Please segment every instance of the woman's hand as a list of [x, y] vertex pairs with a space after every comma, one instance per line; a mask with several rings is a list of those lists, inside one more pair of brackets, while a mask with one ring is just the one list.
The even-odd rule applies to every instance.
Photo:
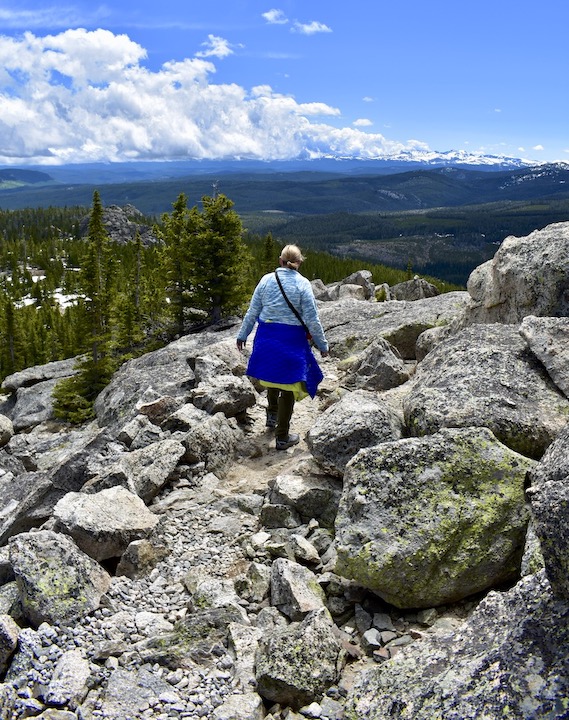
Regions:
[[320, 351], [321, 357], [324, 358], [328, 357], [329, 353], [329, 351]]
[[237, 348], [239, 352], [242, 352], [246, 345], [246, 341], [241, 340], [237, 340], [236, 343]]

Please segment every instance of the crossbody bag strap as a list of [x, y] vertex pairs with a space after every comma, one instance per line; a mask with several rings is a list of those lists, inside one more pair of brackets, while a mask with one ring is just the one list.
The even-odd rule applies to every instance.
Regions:
[[275, 276], [281, 292], [283, 296], [289, 307], [301, 324], [308, 335], [309, 331], [300, 314], [295, 307], [291, 302], [285, 292], [278, 274], [275, 270]]

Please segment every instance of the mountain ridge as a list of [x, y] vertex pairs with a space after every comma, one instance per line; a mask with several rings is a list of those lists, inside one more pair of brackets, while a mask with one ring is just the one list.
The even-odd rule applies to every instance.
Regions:
[[[383, 158], [328, 156], [282, 160], [223, 159], [219, 160], [202, 159], [163, 161], [146, 161], [78, 163], [48, 166], [44, 165], [28, 165], [25, 169], [51, 174], [54, 180], [63, 182], [76, 181], [79, 176], [92, 175], [92, 181], [108, 180], [113, 177], [120, 181], [133, 180], [136, 176], [140, 179], [162, 179], [184, 175], [197, 175], [218, 172], [225, 174], [239, 174], [243, 172], [296, 172], [300, 171], [366, 174], [370, 172], [385, 174], [412, 169], [424, 169], [436, 167], [454, 167], [477, 168], [489, 171], [540, 166], [536, 162], [503, 156], [469, 154], [462, 151], [415, 153], [405, 152]], [[13, 166], [5, 166], [2, 170], [10, 171]]]
[[[546, 164], [489, 171], [481, 167], [452, 165], [415, 168], [402, 164], [394, 171], [373, 172], [375, 165], [355, 166], [358, 172], [351, 170], [352, 165], [339, 166], [334, 163], [335, 172], [315, 169], [326, 165], [298, 167], [287, 165], [288, 170], [279, 172], [276, 166], [240, 165], [230, 166], [226, 172], [214, 172], [211, 164], [199, 166], [202, 171], [189, 172], [186, 164], [166, 166], [162, 163], [152, 168], [153, 176], [149, 176], [148, 164], [105, 166], [72, 166], [51, 169], [46, 181], [26, 186], [0, 190], [0, 208], [7, 210], [38, 206], [90, 205], [93, 191], [98, 188], [105, 205], [134, 205], [146, 215], [158, 215], [171, 209], [171, 204], [182, 191], [194, 202], [205, 195], [221, 192], [234, 201], [237, 212], [255, 212], [278, 211], [299, 214], [318, 214], [337, 211], [356, 212], [387, 212], [462, 205], [471, 205], [504, 200], [511, 201], [553, 197], [569, 194], [569, 165], [565, 163]], [[180, 175], [165, 175], [165, 169]], [[371, 171], [363, 174], [362, 167]]]

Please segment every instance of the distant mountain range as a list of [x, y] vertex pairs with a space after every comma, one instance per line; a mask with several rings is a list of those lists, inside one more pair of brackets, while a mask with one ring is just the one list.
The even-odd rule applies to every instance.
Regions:
[[4, 182], [14, 178], [19, 182], [34, 183], [40, 182], [83, 183], [88, 184], [134, 182], [146, 180], [162, 180], [186, 176], [209, 174], [218, 174], [316, 172], [340, 174], [385, 174], [440, 167], [460, 167], [490, 171], [508, 170], [534, 166], [536, 164], [525, 160], [503, 156], [475, 155], [460, 151], [436, 152], [408, 151], [380, 159], [367, 159], [332, 157], [278, 161], [238, 160], [200, 160], [109, 163], [93, 163], [52, 166], [30, 166], [23, 169], [8, 168], [0, 169], [0, 191]]
[[447, 206], [452, 207], [492, 202], [555, 198], [569, 194], [569, 164], [562, 163], [503, 168], [498, 163], [480, 166], [451, 163], [450, 154], [446, 165], [415, 164], [409, 161], [383, 161], [321, 160], [310, 162], [270, 163], [246, 162], [221, 163], [210, 162], [92, 164], [60, 166], [41, 170], [34, 168], [0, 170], [0, 209], [49, 206], [90, 206], [94, 189], [99, 190], [104, 205], [133, 205], [145, 215], [158, 215], [169, 211], [180, 191], [187, 194], [190, 206], [218, 190], [232, 199], [239, 213], [281, 212], [297, 215], [341, 212], [397, 212]]

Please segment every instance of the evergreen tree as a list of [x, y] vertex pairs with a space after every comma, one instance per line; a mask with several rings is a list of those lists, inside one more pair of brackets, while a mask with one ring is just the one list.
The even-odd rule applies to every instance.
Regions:
[[166, 213], [162, 215], [162, 226], [156, 229], [158, 235], [164, 242], [164, 248], [163, 259], [167, 291], [170, 303], [171, 312], [174, 322], [174, 332], [181, 335], [184, 331], [186, 311], [190, 304], [190, 236], [195, 233], [200, 223], [200, 219], [196, 209], [188, 209], [186, 195], [181, 193], [173, 205], [173, 210], [171, 214]]
[[2, 326], [0, 335], [1, 339], [1, 360], [2, 376], [4, 377], [12, 373], [25, 367], [23, 352], [24, 341], [20, 319], [12, 298], [5, 294], [3, 299], [2, 308]]
[[110, 327], [112, 292], [112, 263], [109, 239], [103, 221], [103, 209], [99, 193], [95, 190], [89, 222], [86, 250], [81, 270], [81, 277], [84, 296], [82, 302], [82, 309], [87, 322], [89, 349], [77, 366], [78, 374], [62, 381], [54, 389], [54, 411], [57, 417], [74, 422], [81, 422], [93, 416], [92, 406], [98, 394], [107, 384], [112, 374], [114, 367], [110, 354]]
[[94, 191], [93, 202], [89, 223], [87, 242], [87, 248], [81, 270], [81, 275], [84, 298], [84, 305], [89, 322], [92, 361], [96, 365], [107, 353], [107, 347], [111, 309], [112, 281], [112, 262], [109, 237], [103, 222], [103, 208], [98, 191]]
[[120, 288], [113, 303], [112, 320], [112, 345], [113, 351], [120, 355], [125, 359], [132, 356], [132, 351], [137, 347], [141, 347], [145, 338], [141, 320], [141, 294], [142, 272], [142, 246], [140, 234], [137, 230], [133, 247], [127, 249], [135, 251], [133, 256], [129, 253], [129, 262], [125, 263], [127, 271], [121, 279]]
[[277, 267], [278, 263], [279, 251], [280, 249], [278, 244], [274, 241], [271, 231], [266, 236], [263, 245], [263, 249], [261, 261], [262, 263], [262, 275], [272, 272]]
[[240, 217], [232, 208], [234, 203], [221, 193], [215, 197], [203, 196], [203, 209], [197, 231], [189, 235], [191, 262], [190, 276], [193, 306], [206, 312], [210, 322], [215, 323], [225, 316], [240, 310], [245, 303], [249, 293], [247, 270], [249, 259], [249, 253], [242, 238], [243, 230]]

